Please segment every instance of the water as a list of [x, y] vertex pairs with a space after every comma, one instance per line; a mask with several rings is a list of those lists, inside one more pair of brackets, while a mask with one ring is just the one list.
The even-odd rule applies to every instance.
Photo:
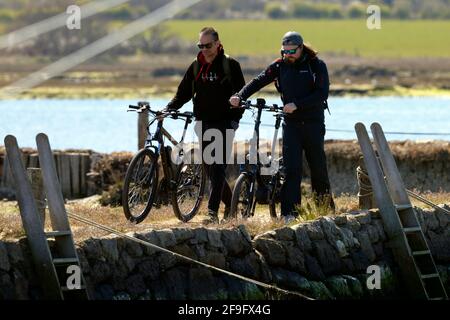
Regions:
[[[20, 147], [36, 147], [35, 136], [42, 131], [48, 135], [53, 149], [91, 149], [99, 152], [130, 151], [137, 151], [137, 114], [126, 111], [129, 104], [136, 104], [136, 100], [14, 100], [0, 101], [0, 146], [8, 133], [16, 136]], [[436, 139], [450, 141], [450, 98], [424, 97], [402, 97], [358, 98], [337, 97], [329, 99], [331, 115], [326, 112], [326, 139], [356, 139], [353, 126], [357, 122], [362, 122], [368, 127], [373, 122], [380, 122], [385, 132], [428, 133], [441, 133], [446, 135], [386, 134], [388, 140], [431, 140]], [[241, 121], [241, 125], [236, 135], [237, 140], [251, 139], [253, 127], [252, 114], [248, 110]], [[261, 138], [272, 139], [274, 119], [270, 113], [264, 113], [262, 121], [266, 126], [261, 127]], [[181, 137], [182, 121], [167, 119], [164, 125], [175, 138]], [[159, 98], [149, 100], [152, 106], [163, 108], [169, 100]], [[195, 140], [192, 124], [187, 135], [187, 140]], [[266, 97], [267, 102], [281, 104], [278, 97]], [[181, 110], [192, 110], [192, 105], [189, 101]]]

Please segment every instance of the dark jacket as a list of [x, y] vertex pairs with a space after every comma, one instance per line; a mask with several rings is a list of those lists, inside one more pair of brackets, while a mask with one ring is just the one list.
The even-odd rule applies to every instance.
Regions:
[[286, 119], [295, 119], [300, 121], [315, 122], [324, 122], [324, 117], [325, 101], [327, 100], [329, 91], [329, 79], [326, 64], [321, 60], [316, 57], [310, 58], [308, 54], [304, 53], [295, 63], [291, 64], [285, 63], [282, 59], [278, 59], [268, 66], [269, 67], [246, 85], [238, 94], [244, 100], [248, 99], [251, 95], [270, 83], [276, 81], [280, 92], [283, 104], [293, 103], [298, 107], [292, 114], [286, 115]]
[[173, 109], [179, 109], [192, 98], [193, 98], [194, 113], [196, 120], [209, 121], [230, 120], [239, 121], [243, 114], [243, 110], [230, 108], [229, 99], [232, 94], [240, 90], [245, 84], [244, 77], [239, 63], [230, 57], [230, 66], [231, 80], [222, 81], [224, 77], [223, 63], [222, 60], [224, 52], [220, 46], [219, 53], [211, 64], [206, 62], [201, 51], [196, 58], [199, 63], [199, 73], [195, 75], [194, 96], [193, 96], [192, 83], [194, 80], [193, 68], [194, 62], [190, 65], [178, 87], [176, 95], [168, 104], [168, 108]]

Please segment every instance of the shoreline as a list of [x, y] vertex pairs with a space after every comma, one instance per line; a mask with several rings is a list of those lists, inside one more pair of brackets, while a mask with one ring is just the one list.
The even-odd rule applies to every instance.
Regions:
[[[9, 100], [51, 99], [127, 99], [139, 97], [148, 97], [152, 96], [161, 97], [172, 97], [176, 91], [176, 86], [161, 86], [155, 85], [148, 87], [141, 86], [132, 88], [128, 87], [114, 86], [108, 87], [104, 86], [94, 87], [90, 86], [64, 87], [59, 86], [45, 87], [38, 87], [31, 90], [12, 97], [0, 93], [0, 101]], [[348, 85], [332, 85], [330, 89], [330, 97], [390, 97], [394, 96], [399, 97], [450, 97], [450, 89], [444, 89], [435, 87], [423, 88], [409, 88], [400, 86], [384, 87], [379, 87], [367, 85], [356, 85], [352, 86]], [[267, 88], [260, 91], [264, 95], [278, 95], [277, 91], [273, 88]]]
[[[102, 98], [109, 99], [147, 97], [155, 96], [162, 97], [170, 97], [174, 95], [187, 67], [192, 61], [192, 54], [179, 54], [168, 57], [164, 54], [119, 57], [115, 60], [96, 59], [48, 80], [36, 87], [19, 94], [8, 96], [13, 99], [95, 99]], [[390, 96], [413, 97], [417, 96], [450, 97], [450, 58], [373, 58], [353, 56], [324, 54], [323, 59], [327, 62], [330, 81], [330, 96], [369, 97]], [[50, 61], [22, 56], [6, 57], [0, 63], [0, 88], [4, 88], [47, 66]], [[242, 65], [245, 78], [247, 82], [259, 74], [267, 65], [268, 61], [272, 61], [278, 57], [262, 55], [257, 57], [243, 56], [237, 57]], [[273, 85], [269, 85], [260, 92], [267, 95], [278, 94]], [[0, 89], [0, 99], [8, 98]]]

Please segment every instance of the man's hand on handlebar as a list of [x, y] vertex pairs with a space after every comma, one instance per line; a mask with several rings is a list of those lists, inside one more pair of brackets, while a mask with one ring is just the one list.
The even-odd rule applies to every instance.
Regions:
[[235, 95], [233, 95], [229, 100], [230, 106], [231, 104], [232, 108], [235, 108], [240, 107], [241, 103], [241, 98], [239, 96]]
[[296, 109], [297, 111], [297, 106], [293, 103], [290, 103], [286, 104], [283, 108], [283, 112], [288, 113], [288, 114], [293, 113]]
[[171, 109], [169, 105], [168, 105], [162, 110], [160, 111], [165, 112], [170, 112], [177, 111], [176, 109], [172, 108]]

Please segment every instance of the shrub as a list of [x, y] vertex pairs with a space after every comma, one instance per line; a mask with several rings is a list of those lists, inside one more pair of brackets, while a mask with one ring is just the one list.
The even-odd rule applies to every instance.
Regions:
[[282, 19], [287, 17], [287, 14], [285, 10], [281, 4], [279, 3], [274, 2], [270, 2], [268, 3], [267, 3], [264, 10], [268, 17], [272, 18], [273, 19]]
[[317, 3], [301, 2], [297, 2], [291, 4], [288, 11], [292, 17], [297, 18], [315, 18], [313, 19], [322, 18], [326, 18], [337, 19], [344, 18], [345, 14], [343, 8], [340, 4], [328, 3]]
[[366, 16], [366, 12], [367, 8], [364, 4], [356, 2], [354, 3], [352, 3], [348, 8], [348, 17], [354, 19], [361, 18]]

